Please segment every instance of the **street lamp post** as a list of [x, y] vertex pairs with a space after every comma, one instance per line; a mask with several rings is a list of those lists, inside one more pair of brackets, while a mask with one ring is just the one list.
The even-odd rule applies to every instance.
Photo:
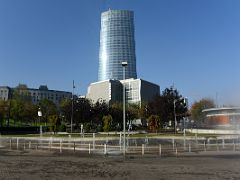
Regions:
[[174, 98], [174, 129], [176, 135], [177, 122], [176, 115], [176, 100]]
[[[125, 94], [125, 86], [123, 82], [123, 136], [124, 134], [123, 143], [123, 152], [125, 157], [126, 149], [126, 117], [125, 102], [125, 97], [126, 99]], [[125, 74], [126, 68], [128, 64], [126, 61], [124, 61], [122, 62], [123, 72], [123, 80], [125, 80]]]
[[[183, 99], [184, 104], [188, 105], [187, 104], [187, 98], [184, 97], [179, 100], [175, 99], [174, 100], [174, 104], [173, 102], [174, 106], [174, 118], [175, 124], [174, 122], [175, 135], [177, 131], [177, 124], [176, 109], [176, 102], [178, 101], [182, 101]], [[185, 135], [185, 122], [184, 123], [184, 137]], [[185, 119], [183, 120], [185, 121]]]
[[38, 110], [39, 123], [40, 125], [39, 134], [40, 132], [40, 137], [42, 137], [42, 127], [41, 122], [42, 112], [40, 108]]
[[73, 126], [73, 113], [74, 99], [74, 90], [75, 86], [74, 83], [74, 79], [73, 81], [72, 94], [72, 100], [71, 113], [71, 132], [72, 134]]

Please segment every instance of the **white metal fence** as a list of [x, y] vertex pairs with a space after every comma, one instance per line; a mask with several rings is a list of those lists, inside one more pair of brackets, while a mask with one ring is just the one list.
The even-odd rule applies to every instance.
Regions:
[[[0, 147], [11, 150], [20, 150], [24, 151], [33, 150], [42, 150], [53, 151], [61, 153], [83, 153], [88, 154], [111, 155], [123, 155], [123, 148], [121, 139], [113, 138], [109, 140], [105, 138], [99, 140], [88, 138], [30, 138], [8, 137], [0, 137]], [[218, 139], [198, 139], [194, 138], [186, 140], [180, 139], [167, 138], [163, 140], [159, 144], [159, 139], [149, 138], [150, 139], [142, 138], [128, 138], [126, 149], [126, 154], [133, 155], [147, 155], [168, 156], [177, 156], [181, 155], [185, 153], [202, 152], [213, 151], [240, 151], [240, 144], [238, 138]]]

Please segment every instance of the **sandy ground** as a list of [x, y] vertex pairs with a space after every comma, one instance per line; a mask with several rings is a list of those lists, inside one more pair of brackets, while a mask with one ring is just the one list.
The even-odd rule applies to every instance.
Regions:
[[224, 152], [225, 153], [197, 154], [187, 154], [176, 157], [141, 157], [142, 156], [134, 157], [116, 157], [90, 156], [82, 154], [62, 154], [53, 152], [36, 150], [30, 151], [11, 151], [0, 149], [0, 179], [8, 180], [9, 179], [22, 179], [26, 180], [43, 179], [94, 179], [100, 180], [111, 179], [136, 179], [140, 180], [163, 179], [176, 179], [180, 180], [185, 179], [217, 179], [240, 179], [240, 153], [235, 153], [235, 154]]

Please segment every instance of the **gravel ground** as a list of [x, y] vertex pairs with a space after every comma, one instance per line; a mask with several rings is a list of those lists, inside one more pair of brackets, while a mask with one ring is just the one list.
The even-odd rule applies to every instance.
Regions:
[[215, 152], [196, 154], [183, 154], [176, 157], [159, 157], [147, 156], [143, 157], [139, 156], [129, 157], [124, 158], [118, 156], [114, 157], [92, 156], [81, 154], [68, 154], [37, 150], [29, 151], [11, 151], [0, 149], [0, 179], [8, 180], [9, 179], [22, 179], [26, 180], [43, 179], [51, 179], [55, 180], [60, 179], [95, 179], [99, 180], [114, 179], [135, 179], [142, 180], [161, 179], [176, 179], [180, 180], [184, 179], [217, 179], [240, 179], [240, 153]]

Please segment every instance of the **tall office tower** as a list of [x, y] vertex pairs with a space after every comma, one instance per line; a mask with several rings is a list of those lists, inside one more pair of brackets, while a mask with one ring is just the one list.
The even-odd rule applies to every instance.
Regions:
[[101, 24], [100, 41], [99, 64], [98, 80], [101, 81], [110, 79], [119, 80], [123, 80], [123, 68], [121, 63], [124, 61], [128, 63], [125, 73], [125, 79], [132, 78], [137, 78], [136, 67], [135, 43], [134, 36], [134, 14], [132, 11], [122, 10], [109, 10], [102, 13], [101, 16]]

